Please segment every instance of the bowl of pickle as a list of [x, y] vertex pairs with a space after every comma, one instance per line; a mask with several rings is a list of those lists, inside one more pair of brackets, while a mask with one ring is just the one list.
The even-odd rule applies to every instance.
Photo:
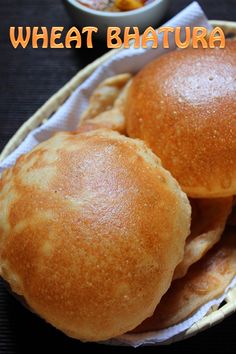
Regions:
[[119, 27], [122, 33], [125, 27], [137, 27], [141, 33], [150, 26], [155, 28], [163, 17], [169, 5], [169, 0], [64, 0], [69, 12], [73, 19], [76, 25], [80, 28], [88, 26], [98, 27], [98, 36], [105, 38], [106, 36], [108, 27]]

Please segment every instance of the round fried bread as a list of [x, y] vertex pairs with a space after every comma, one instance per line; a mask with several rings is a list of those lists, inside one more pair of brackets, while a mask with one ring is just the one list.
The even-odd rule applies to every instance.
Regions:
[[140, 141], [127, 138], [108, 130], [99, 130], [78, 135], [71, 133], [59, 133], [19, 159], [14, 167], [4, 172], [0, 184], [0, 274], [8, 282], [15, 293], [23, 296], [30, 307], [44, 319], [68, 335], [83, 341], [95, 341], [104, 340], [131, 330], [152, 314], [164, 293], [169, 288], [175, 267], [182, 260], [185, 241], [190, 229], [190, 206], [187, 198], [169, 172], [162, 167], [157, 157]]

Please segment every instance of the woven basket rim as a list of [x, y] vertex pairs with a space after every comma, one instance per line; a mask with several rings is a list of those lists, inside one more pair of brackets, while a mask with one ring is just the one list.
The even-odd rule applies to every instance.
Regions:
[[[116, 49], [110, 51], [93, 62], [80, 71], [63, 87], [56, 93], [23, 124], [13, 136], [6, 145], [0, 155], [0, 161], [4, 160], [24, 139], [30, 131], [31, 131], [48, 119], [49, 119], [52, 114], [57, 111], [60, 107], [70, 96], [77, 87], [79, 85], [92, 74], [94, 70], [122, 49], [122, 48]], [[190, 328], [188, 330], [166, 342], [168, 344], [185, 339], [218, 323], [228, 316], [236, 311], [236, 287], [231, 290], [225, 301], [225, 305], [218, 309], [214, 310], [197, 322]], [[214, 26], [219, 26], [227, 33], [236, 33], [236, 22], [215, 20], [208, 21]]]

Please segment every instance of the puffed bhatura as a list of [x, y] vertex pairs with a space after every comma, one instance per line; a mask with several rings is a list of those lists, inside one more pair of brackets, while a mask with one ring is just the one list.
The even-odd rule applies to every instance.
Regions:
[[232, 196], [227, 198], [196, 199], [190, 199], [192, 209], [191, 232], [186, 241], [184, 256], [183, 260], [178, 265], [175, 270], [174, 279], [183, 277], [187, 272], [190, 266], [199, 260], [219, 241], [226, 225], [226, 223], [232, 209], [232, 203], [233, 199]]
[[101, 341], [131, 330], [152, 314], [163, 295], [170, 286], [175, 267], [183, 258], [185, 240], [189, 233], [191, 208], [187, 198], [169, 172], [162, 167], [159, 160], [143, 142], [125, 137], [108, 130], [99, 130], [78, 135], [71, 133], [59, 133], [30, 152], [20, 157], [14, 167], [4, 171], [0, 183], [0, 274], [8, 282], [15, 293], [24, 297], [29, 307], [47, 321], [68, 335], [83, 341]]
[[197, 263], [192, 266], [185, 277], [174, 281], [168, 291], [163, 297], [156, 309], [153, 316], [147, 319], [133, 331], [139, 333], [154, 331], [172, 326], [182, 321], [192, 315], [196, 310], [209, 301], [222, 295], [229, 284], [236, 275], [236, 228], [227, 228], [220, 242]]
[[90, 131], [95, 130], [101, 128], [106, 128], [114, 130], [124, 134], [125, 132], [125, 119], [123, 109], [124, 111], [124, 101], [126, 100], [128, 89], [132, 81], [131, 74], [127, 73], [117, 75], [104, 80], [98, 85], [92, 93], [89, 99], [88, 106], [81, 116], [77, 129], [78, 133]]
[[236, 194], [236, 60], [236, 41], [227, 40], [225, 49], [189, 49], [172, 51], [160, 57], [143, 68], [133, 79], [129, 89], [125, 107], [126, 129], [129, 136], [139, 138], [145, 141], [152, 150], [160, 157], [164, 167], [172, 173], [188, 196], [195, 198], [206, 198], [231, 196]]

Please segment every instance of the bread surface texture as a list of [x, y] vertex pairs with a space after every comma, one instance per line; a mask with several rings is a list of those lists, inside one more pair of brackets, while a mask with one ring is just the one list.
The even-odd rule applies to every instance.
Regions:
[[145, 141], [152, 150], [160, 157], [164, 167], [169, 170], [178, 181], [183, 189], [191, 198], [207, 198], [233, 196], [236, 192], [236, 56], [236, 42], [227, 40], [225, 49], [188, 49], [172, 51], [162, 56], [145, 67], [135, 76], [129, 90], [125, 108], [126, 128], [129, 136], [139, 138]]
[[10, 285], [14, 292], [24, 297], [29, 307], [47, 321], [70, 336], [85, 341], [100, 341], [122, 334], [134, 328], [153, 313], [162, 296], [169, 288], [175, 267], [183, 257], [185, 240], [189, 233], [191, 209], [187, 198], [169, 172], [162, 167], [159, 160], [143, 142], [125, 137], [108, 130], [98, 130], [89, 133], [77, 134], [61, 132], [39, 145], [35, 149], [19, 158], [14, 167], [4, 171], [0, 183], [0, 274]]

